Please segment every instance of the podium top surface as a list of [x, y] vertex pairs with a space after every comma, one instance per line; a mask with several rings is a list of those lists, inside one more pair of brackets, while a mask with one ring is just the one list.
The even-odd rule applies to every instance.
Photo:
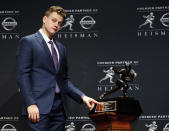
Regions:
[[121, 97], [116, 97], [118, 98], [114, 98], [102, 100], [100, 102], [104, 104], [100, 105], [95, 105], [94, 109], [93, 110], [89, 112], [89, 115], [93, 114], [102, 113], [107, 113], [111, 115], [116, 114], [131, 114], [139, 116], [142, 112], [141, 105], [140, 107], [139, 101], [129, 97], [125, 98]]

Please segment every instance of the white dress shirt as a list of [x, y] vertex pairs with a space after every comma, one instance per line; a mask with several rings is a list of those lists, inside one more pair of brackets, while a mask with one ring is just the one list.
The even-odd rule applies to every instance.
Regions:
[[52, 40], [54, 39], [50, 40], [46, 34], [41, 30], [43, 29], [39, 29], [39, 32], [42, 34], [43, 38], [45, 41], [50, 51], [50, 52], [52, 56], [51, 44], [48, 42], [51, 41], [55, 44], [53, 44], [55, 49], [57, 53], [58, 59], [58, 63], [59, 61], [59, 53], [54, 41]]

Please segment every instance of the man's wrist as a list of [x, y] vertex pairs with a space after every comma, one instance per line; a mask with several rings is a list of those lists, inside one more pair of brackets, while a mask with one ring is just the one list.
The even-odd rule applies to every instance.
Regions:
[[31, 104], [27, 106], [27, 108], [31, 106], [36, 105], [37, 107], [37, 104], [35, 103], [33, 104]]
[[83, 99], [83, 98], [87, 95], [83, 94], [81, 96], [82, 101]]

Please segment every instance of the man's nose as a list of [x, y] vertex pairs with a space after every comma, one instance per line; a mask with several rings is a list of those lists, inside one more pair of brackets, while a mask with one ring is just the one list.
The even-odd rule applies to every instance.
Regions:
[[57, 21], [54, 26], [57, 27], [59, 27], [57, 26], [59, 25]]

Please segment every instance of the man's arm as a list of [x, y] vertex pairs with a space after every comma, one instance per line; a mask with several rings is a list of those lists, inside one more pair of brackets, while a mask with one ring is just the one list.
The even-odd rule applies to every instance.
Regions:
[[17, 51], [17, 83], [20, 89], [22, 95], [24, 99], [25, 104], [28, 108], [28, 106], [36, 103], [36, 102], [33, 97], [31, 89], [31, 72], [32, 66], [31, 68], [32, 64], [32, 51], [31, 44], [26, 38], [22, 38], [19, 43], [19, 45]]
[[24, 102], [27, 108], [28, 114], [28, 118], [33, 121], [35, 122], [39, 120], [39, 111], [32, 93], [31, 88], [31, 79], [32, 61], [33, 56], [31, 42], [26, 38], [22, 38], [19, 43], [19, 45], [17, 51], [17, 83], [19, 87], [24, 100]]

